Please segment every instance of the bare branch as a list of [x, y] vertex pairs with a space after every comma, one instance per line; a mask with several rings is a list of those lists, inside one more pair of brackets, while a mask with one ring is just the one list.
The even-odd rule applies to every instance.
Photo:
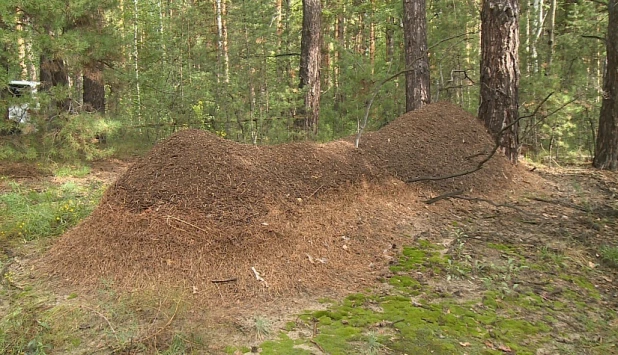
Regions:
[[518, 119], [522, 119], [531, 117], [535, 116], [543, 105], [554, 93], [555, 92], [552, 92], [549, 94], [540, 102], [532, 113], [528, 115], [522, 116]]
[[425, 181], [437, 181], [449, 179], [463, 176], [468, 175], [480, 170], [495, 154], [498, 150], [500, 146], [500, 139], [504, 132], [522, 120], [533, 116], [539, 111], [541, 107], [553, 94], [553, 92], [548, 95], [541, 102], [534, 111], [533, 114], [519, 117], [518, 119], [503, 127], [496, 137], [494, 146], [492, 150], [489, 155], [479, 162], [476, 167], [471, 169], [450, 175], [444, 176], [440, 176], [436, 177], [432, 176], [420, 177], [407, 180], [406, 179], [406, 183], [409, 183]]
[[[360, 143], [360, 139], [364, 130], [366, 127], [371, 108], [375, 99], [384, 85], [390, 81], [398, 77], [403, 74], [416, 70], [417, 69], [411, 68], [407, 68], [388, 77], [380, 82], [373, 92], [371, 98], [367, 103], [365, 114], [362, 120], [357, 120], [357, 135], [355, 141], [355, 147], [358, 148]], [[431, 49], [438, 46], [443, 43], [451, 40], [478, 33], [478, 31], [472, 31], [460, 34], [445, 38], [439, 41], [428, 47], [427, 52]], [[418, 56], [413, 62], [415, 63], [423, 58]]]
[[[525, 138], [533, 128], [537, 127], [544, 123], [547, 118], [555, 114], [560, 111], [565, 107], [574, 102], [578, 100], [578, 98], [573, 98], [575, 99], [570, 100], [551, 112], [540, 117], [540, 119], [529, 129], [525, 131], [522, 135], [523, 138]], [[532, 114], [523, 117], [526, 118], [531, 117], [535, 115], [538, 110], [534, 110], [536, 111]]]
[[592, 35], [581, 35], [582, 38], [596, 39], [603, 42], [604, 43], [606, 43], [606, 38], [598, 36]]
[[472, 202], [484, 202], [489, 204], [495, 207], [501, 207], [510, 208], [515, 210], [523, 214], [530, 215], [530, 212], [525, 211], [518, 207], [513, 205], [504, 203], [500, 204], [487, 199], [479, 198], [476, 197], [460, 196], [463, 192], [463, 190], [456, 190], [458, 191], [449, 192], [426, 201], [424, 202], [427, 204], [432, 204], [441, 200], [448, 199], [457, 199], [464, 200]]
[[457, 195], [463, 194], [464, 191], [462, 190], [457, 190], [447, 193], [443, 194], [428, 200], [424, 201], [427, 204], [432, 204], [437, 202], [441, 200], [451, 198]]

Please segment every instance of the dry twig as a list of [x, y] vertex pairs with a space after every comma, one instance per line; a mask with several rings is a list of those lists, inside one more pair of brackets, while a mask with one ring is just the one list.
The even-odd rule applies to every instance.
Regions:
[[205, 233], [207, 233], [207, 231], [195, 225], [181, 219], [170, 215], [167, 215], [166, 218], [168, 219], [167, 223], [169, 226], [169, 219], [172, 219], [190, 226], [196, 229]]
[[237, 281], [237, 277], [235, 277], [231, 278], [218, 280], [211, 280], [212, 283], [225, 283]]
[[116, 341], [120, 341], [117, 335], [116, 331], [113, 326], [109, 319], [103, 314], [95, 309], [84, 305], [79, 306], [90, 311], [96, 314], [103, 319], [104, 319], [110, 328], [114, 337], [115, 337]]

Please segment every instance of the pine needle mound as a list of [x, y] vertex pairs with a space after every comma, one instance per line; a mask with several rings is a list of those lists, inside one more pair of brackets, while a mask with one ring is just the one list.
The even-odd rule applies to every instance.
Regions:
[[481, 158], [478, 153], [491, 150], [493, 142], [477, 119], [453, 104], [438, 103], [401, 117], [380, 130], [363, 136], [360, 149], [355, 149], [351, 139], [322, 144], [308, 142], [258, 147], [227, 141], [207, 132], [192, 130], [178, 132], [156, 146], [151, 152], [136, 163], [108, 189], [100, 205], [88, 219], [64, 235], [38, 263], [39, 268], [57, 280], [73, 287], [98, 287], [103, 281], [121, 289], [164, 287], [179, 288], [193, 293], [201, 300], [220, 304], [249, 299], [269, 299], [289, 295], [339, 294], [361, 289], [375, 282], [385, 271], [400, 247], [421, 223], [422, 200], [441, 192], [463, 189], [490, 192], [504, 187], [514, 170], [502, 157], [493, 158], [482, 171], [468, 176], [429, 184], [405, 184], [406, 179], [429, 175], [446, 175], [474, 167]]

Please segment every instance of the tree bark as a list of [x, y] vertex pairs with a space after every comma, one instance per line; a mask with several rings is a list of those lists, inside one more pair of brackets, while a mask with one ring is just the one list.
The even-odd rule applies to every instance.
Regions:
[[386, 62], [390, 64], [393, 60], [394, 54], [394, 35], [395, 21], [393, 17], [389, 17], [387, 23], [385, 32], [386, 52]]
[[317, 135], [320, 109], [320, 73], [319, 68], [321, 60], [321, 5], [320, 0], [303, 0], [303, 18], [301, 42], [300, 77], [300, 81], [299, 88], [304, 89], [306, 85], [305, 104], [304, 130]]
[[557, 0], [551, 0], [549, 14], [549, 23], [547, 33], [548, 31], [548, 55], [546, 75], [548, 75], [551, 69], [553, 63], [553, 59], [555, 50], [555, 38], [556, 16]]
[[593, 164], [596, 168], [615, 171], [618, 170], [618, 0], [609, 0], [608, 4], [609, 12], [608, 30], [606, 42], [607, 56], [607, 68], [604, 79], [604, 84], [603, 97], [594, 159]]
[[[87, 63], [84, 65], [82, 79], [82, 94], [83, 110], [87, 112], [96, 112], [104, 114], [106, 109], [105, 92], [105, 86], [103, 76], [103, 65], [94, 55], [90, 55]], [[103, 11], [100, 7], [95, 10], [85, 15], [75, 21], [76, 28], [82, 31], [89, 31], [93, 33], [101, 34], [105, 25]], [[160, 18], [160, 24], [159, 31], [163, 31], [162, 19]], [[161, 6], [159, 8], [159, 15], [162, 16]], [[95, 51], [93, 46], [90, 51]]]
[[418, 109], [430, 102], [430, 74], [428, 60], [426, 21], [426, 0], [403, 0], [403, 6], [404, 10], [403, 21], [405, 48], [406, 69], [411, 70], [406, 73], [406, 111], [410, 111]]
[[95, 64], [90, 67], [84, 68], [85, 71], [83, 77], [83, 98], [84, 110], [87, 112], [97, 112], [103, 114], [105, 113], [105, 90], [103, 78], [103, 72], [99, 64]]
[[[516, 164], [518, 157], [518, 126], [516, 122], [518, 117], [518, 89], [520, 76], [518, 55], [519, 39], [518, 19], [519, 15], [518, 0], [484, 0], [481, 15], [482, 20], [481, 29], [481, 46], [482, 56], [481, 60], [480, 97], [479, 117], [485, 124], [490, 133], [499, 139], [500, 147], [511, 162]], [[503, 127], [511, 126], [503, 132]]]
[[67, 70], [64, 60], [60, 59], [53, 59], [46, 55], [41, 55], [40, 60], [40, 69], [39, 76], [41, 83], [41, 89], [46, 90], [54, 86], [64, 85], [68, 85], [69, 81]]

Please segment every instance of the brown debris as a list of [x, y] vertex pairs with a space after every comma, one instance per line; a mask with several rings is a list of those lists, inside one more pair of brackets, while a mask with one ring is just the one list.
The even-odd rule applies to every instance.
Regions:
[[257, 147], [227, 141], [207, 132], [192, 130], [180, 131], [159, 144], [146, 156], [138, 161], [110, 187], [99, 207], [88, 219], [64, 235], [38, 263], [40, 269], [68, 285], [97, 288], [103, 280], [121, 289], [175, 287], [193, 293], [201, 300], [222, 305], [241, 300], [266, 300], [287, 295], [339, 294], [361, 289], [374, 283], [394, 254], [393, 248], [411, 241], [404, 234], [416, 234], [424, 212], [422, 200], [442, 192], [453, 190], [487, 194], [505, 189], [514, 170], [502, 157], [493, 158], [484, 169], [472, 175], [423, 185], [402, 183], [407, 179], [427, 175], [445, 175], [475, 166], [482, 158], [474, 155], [492, 148], [492, 141], [475, 118], [452, 104], [438, 103], [401, 117], [379, 131], [363, 135], [360, 149], [354, 149], [351, 139], [324, 144], [302, 143]]

